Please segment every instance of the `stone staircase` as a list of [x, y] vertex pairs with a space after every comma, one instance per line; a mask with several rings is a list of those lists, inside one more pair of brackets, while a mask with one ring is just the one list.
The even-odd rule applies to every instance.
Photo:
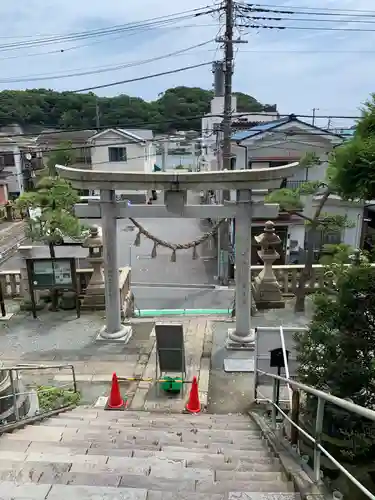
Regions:
[[271, 454], [256, 425], [245, 415], [221, 415], [201, 414], [197, 415], [107, 411], [90, 408], [78, 407], [72, 411], [64, 413], [34, 425], [30, 425], [0, 437], [0, 499], [5, 500], [16, 499], [41, 500], [67, 500], [193, 500], [301, 500], [300, 495], [293, 492], [293, 487], [283, 476], [278, 462]]

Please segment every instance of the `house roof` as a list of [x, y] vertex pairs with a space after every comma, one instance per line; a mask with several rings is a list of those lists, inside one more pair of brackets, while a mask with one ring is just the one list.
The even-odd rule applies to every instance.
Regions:
[[153, 140], [154, 136], [154, 134], [152, 130], [146, 129], [119, 129], [121, 130], [125, 133], [130, 133], [142, 138], [144, 140]]
[[291, 115], [280, 119], [261, 124], [256, 125], [246, 130], [239, 131], [233, 134], [232, 135], [232, 141], [240, 142], [244, 140], [264, 133], [269, 132], [281, 126], [291, 122], [299, 123], [303, 125], [321, 132], [323, 134], [332, 136], [338, 138], [342, 139], [342, 136], [336, 133], [325, 130], [320, 128], [298, 119], [295, 115]]
[[243, 130], [237, 132], [232, 135], [232, 140], [233, 140], [238, 142], [251, 137], [270, 130], [277, 127], [290, 121], [289, 117], [286, 118], [275, 120], [269, 122], [257, 124], [249, 129]]
[[111, 132], [122, 136], [129, 139], [130, 138], [134, 140], [136, 142], [144, 142], [145, 140], [146, 139], [137, 134], [126, 129], [113, 128], [109, 128], [107, 129], [102, 130], [91, 137], [90, 140], [94, 140], [109, 132]]
[[84, 144], [91, 137], [96, 134], [96, 130], [63, 131], [57, 130], [47, 130], [42, 131], [35, 141], [38, 143], [63, 142], [70, 141], [74, 143], [80, 143]]

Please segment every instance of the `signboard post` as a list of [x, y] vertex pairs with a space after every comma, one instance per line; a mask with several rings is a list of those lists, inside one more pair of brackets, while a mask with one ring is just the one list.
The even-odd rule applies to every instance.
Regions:
[[77, 318], [80, 314], [75, 258], [42, 258], [40, 259], [28, 259], [26, 260], [30, 293], [31, 297], [32, 309], [33, 317], [37, 319], [35, 297], [34, 292], [37, 290], [56, 289], [66, 291], [74, 291], [76, 295], [76, 302]]

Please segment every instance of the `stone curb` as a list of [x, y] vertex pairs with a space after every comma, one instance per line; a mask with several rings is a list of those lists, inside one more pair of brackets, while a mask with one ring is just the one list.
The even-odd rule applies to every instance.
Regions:
[[202, 407], [206, 410], [208, 403], [209, 377], [210, 377], [211, 361], [212, 339], [213, 337], [212, 324], [211, 322], [207, 322], [206, 328], [203, 340], [202, 351], [200, 362], [199, 379], [199, 396]]
[[265, 422], [258, 412], [254, 411], [250, 411], [249, 416], [258, 426], [264, 439], [266, 439], [273, 454], [279, 461], [283, 471], [287, 477], [287, 479], [293, 483], [295, 491], [299, 492], [303, 500], [324, 500], [329, 497], [329, 493], [324, 485], [316, 485], [309, 476], [302, 466], [290, 453], [287, 446]]

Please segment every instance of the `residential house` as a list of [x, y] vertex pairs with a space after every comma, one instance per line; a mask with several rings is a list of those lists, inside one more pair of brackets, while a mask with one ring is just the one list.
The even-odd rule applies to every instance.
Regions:
[[[128, 130], [111, 128], [98, 132], [89, 139], [89, 143], [91, 152], [91, 168], [94, 170], [106, 170], [110, 172], [116, 171], [120, 172], [124, 171], [139, 172], [152, 172], [156, 163], [156, 149], [153, 139], [153, 134], [151, 130]], [[141, 203], [151, 197], [151, 194], [145, 192], [123, 191], [119, 191], [115, 193], [120, 197], [125, 197]]]
[[[324, 181], [326, 173], [328, 156], [334, 147], [340, 145], [343, 141], [343, 137], [331, 131], [324, 130], [297, 119], [293, 114], [288, 117], [253, 126], [247, 130], [236, 131], [232, 136], [232, 151], [235, 156], [234, 161], [234, 168], [239, 169], [262, 168], [272, 168], [300, 160], [307, 152], [314, 152], [320, 159], [322, 163], [314, 167], [302, 169], [292, 177], [282, 181], [280, 187], [296, 188], [306, 181]], [[349, 220], [354, 223], [354, 228], [346, 228], [342, 231], [333, 233], [317, 233], [314, 244], [317, 256], [323, 244], [343, 242], [357, 248], [361, 241], [362, 226], [364, 217], [364, 203], [352, 203], [344, 201], [336, 196], [331, 196], [325, 205], [324, 211], [333, 214], [347, 215]], [[305, 221], [300, 216], [281, 213], [276, 221], [277, 231], [283, 242], [280, 263], [302, 262], [305, 254]], [[312, 215], [319, 202], [319, 196], [308, 198], [305, 205], [305, 215]], [[254, 221], [253, 236], [263, 231], [264, 221]], [[255, 199], [264, 200], [265, 192], [253, 192]], [[253, 264], [257, 264], [257, 254], [255, 246], [252, 255]], [[232, 244], [235, 245], [235, 222], [232, 228]], [[235, 191], [230, 196], [235, 199]]]
[[[219, 145], [222, 138], [221, 132], [224, 108], [224, 97], [218, 96], [213, 98], [211, 102], [210, 113], [206, 115], [202, 118], [202, 128], [200, 141], [201, 143], [201, 154], [198, 160], [198, 166], [201, 171], [211, 171], [220, 169], [218, 162], [218, 157]], [[274, 110], [265, 112], [251, 112], [247, 113], [237, 112], [237, 100], [236, 96], [232, 96], [232, 129], [248, 129], [255, 125], [269, 122], [279, 118], [278, 112]]]
[[97, 130], [62, 131], [51, 129], [52, 130], [47, 129], [42, 131], [36, 139], [36, 145], [43, 153], [43, 158], [46, 165], [48, 159], [49, 153], [59, 148], [64, 143], [69, 143], [74, 151], [75, 153], [75, 162], [73, 166], [80, 168], [91, 168], [91, 151], [88, 143], [89, 139], [97, 133]]
[[34, 172], [41, 166], [41, 159], [36, 147], [34, 138], [15, 134], [9, 134], [4, 132], [0, 134], [0, 171], [1, 199], [15, 199], [21, 194], [30, 186]]

